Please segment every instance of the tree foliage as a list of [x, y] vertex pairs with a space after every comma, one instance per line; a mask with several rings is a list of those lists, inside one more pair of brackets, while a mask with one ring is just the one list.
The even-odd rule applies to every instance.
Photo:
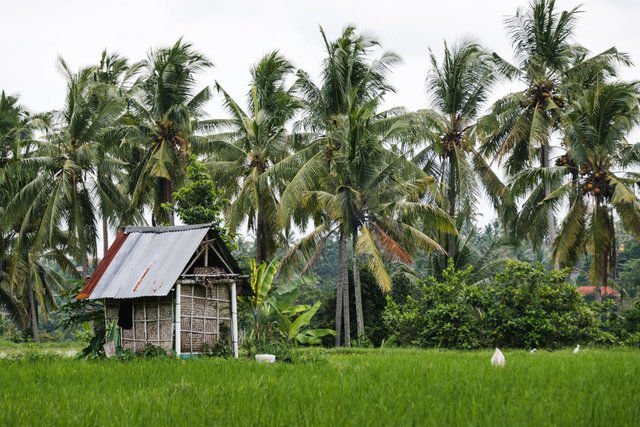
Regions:
[[601, 334], [596, 316], [572, 284], [567, 282], [567, 271], [546, 272], [542, 266], [510, 260], [503, 271], [498, 272], [491, 280], [482, 284], [469, 283], [470, 269], [461, 271], [454, 268], [452, 262], [443, 275], [443, 280], [429, 279], [420, 283], [418, 296], [408, 296], [402, 301], [398, 302], [389, 297], [384, 316], [388, 329], [394, 332], [394, 339], [400, 343], [428, 347], [437, 347], [466, 349], [493, 346], [517, 348], [554, 348], [573, 345], [577, 342], [597, 341]]

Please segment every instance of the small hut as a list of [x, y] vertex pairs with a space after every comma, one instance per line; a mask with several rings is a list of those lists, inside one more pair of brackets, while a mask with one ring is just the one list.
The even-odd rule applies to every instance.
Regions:
[[120, 329], [120, 346], [137, 352], [150, 344], [174, 351], [177, 355], [202, 353], [206, 345], [214, 347], [219, 339], [230, 338], [234, 356], [238, 357], [238, 336], [236, 295], [244, 291], [243, 285], [244, 281], [236, 261], [211, 224], [163, 227], [127, 227], [119, 233], [92, 275], [78, 295], [78, 299], [105, 300], [105, 322], [116, 321]]

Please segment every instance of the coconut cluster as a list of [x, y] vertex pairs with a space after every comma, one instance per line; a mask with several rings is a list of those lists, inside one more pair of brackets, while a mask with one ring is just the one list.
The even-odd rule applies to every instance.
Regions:
[[551, 82], [546, 82], [546, 83], [530, 86], [527, 90], [527, 100], [523, 102], [522, 107], [526, 108], [532, 105], [541, 104], [545, 106], [551, 102], [559, 108], [563, 108], [566, 103], [565, 98], [557, 92], [555, 85]]
[[461, 133], [457, 132], [450, 132], [442, 137], [442, 144], [445, 154], [454, 151], [457, 147], [458, 149], [462, 148], [462, 137]]
[[609, 181], [607, 178], [607, 171], [599, 167], [594, 168], [589, 164], [582, 164], [579, 171], [583, 181], [581, 182], [583, 194], [592, 194], [598, 197], [611, 197], [613, 188], [609, 185]]
[[597, 197], [604, 197], [608, 198], [612, 196], [613, 189], [607, 178], [608, 172], [603, 167], [597, 166], [594, 168], [590, 162], [585, 162], [578, 167], [575, 163], [566, 153], [565, 155], [558, 157], [555, 162], [556, 166], [562, 166], [570, 168], [577, 171], [581, 178], [580, 183], [582, 195], [591, 194]]

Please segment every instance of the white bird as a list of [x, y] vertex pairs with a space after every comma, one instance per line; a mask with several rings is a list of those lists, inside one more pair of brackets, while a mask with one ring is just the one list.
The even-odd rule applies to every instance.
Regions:
[[492, 365], [498, 367], [504, 367], [506, 362], [504, 354], [497, 348], [496, 348], [491, 360]]
[[578, 344], [573, 351], [574, 354], [578, 353], [580, 350], [580, 345]]
[[532, 354], [538, 351], [536, 350], [538, 349], [534, 348], [530, 350], [531, 355]]

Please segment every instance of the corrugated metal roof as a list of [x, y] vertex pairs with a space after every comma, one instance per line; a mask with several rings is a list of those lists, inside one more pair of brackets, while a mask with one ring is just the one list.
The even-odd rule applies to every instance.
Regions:
[[134, 298], [148, 296], [164, 296], [168, 294], [210, 228], [210, 224], [203, 225], [170, 227], [127, 227], [124, 231], [126, 238], [109, 248], [101, 265], [107, 262], [99, 277], [91, 277], [79, 295], [81, 299], [85, 294], [88, 299], [113, 298]]
[[128, 235], [123, 232], [125, 231], [120, 231], [117, 235], [114, 241], [105, 254], [98, 266], [85, 285], [78, 294], [77, 299], [84, 299], [90, 296], [100, 279], [103, 275], [110, 264], [114, 256], [117, 254]]

